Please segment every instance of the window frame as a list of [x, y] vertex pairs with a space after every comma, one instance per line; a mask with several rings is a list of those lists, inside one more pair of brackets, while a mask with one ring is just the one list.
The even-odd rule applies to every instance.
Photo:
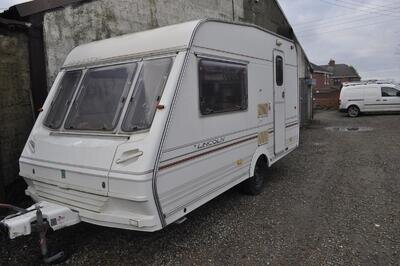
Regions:
[[[86, 70], [82, 68], [76, 68], [72, 69], [63, 69], [61, 73], [60, 77], [55, 85], [55, 90], [57, 91], [53, 94], [50, 104], [49, 102], [49, 107], [43, 119], [42, 120], [42, 125], [47, 129], [51, 131], [61, 131], [65, 128], [64, 127], [65, 120], [68, 115], [73, 102], [74, 102], [75, 97], [83, 79], [86, 73]], [[80, 75], [77, 83], [72, 94], [71, 100], [63, 117], [62, 118], [61, 124], [56, 128], [49, 127], [46, 123], [46, 121], [49, 115], [52, 110], [52, 107], [56, 99], [59, 95], [61, 91], [60, 85], [61, 85], [65, 76], [68, 72], [74, 72], [79, 70], [80, 74]]]
[[145, 61], [149, 61], [169, 58], [171, 61], [168, 71], [168, 75], [163, 85], [161, 92], [160, 102], [161, 102], [165, 89], [167, 83], [170, 78], [170, 75], [174, 65], [175, 61], [175, 56], [169, 54], [161, 56], [145, 58], [141, 61], [136, 74], [134, 80], [132, 84], [126, 101], [125, 106], [122, 111], [122, 115], [118, 124], [119, 133], [120, 132], [127, 134], [131, 134], [145, 132], [149, 131], [153, 123], [157, 110], [153, 114], [150, 125], [146, 128], [128, 131], [124, 130], [124, 123], [125, 123], [128, 111], [132, 96], [135, 94], [135, 90], [139, 83], [139, 79], [143, 70], [144, 64]]
[[[65, 132], [92, 133], [94, 132], [102, 134], [116, 134], [120, 129], [120, 125], [121, 117], [123, 117], [127, 100], [132, 90], [132, 86], [136, 83], [136, 79], [138, 72], [141, 68], [141, 60], [135, 60], [131, 61], [116, 62], [108, 64], [102, 64], [85, 67], [83, 74], [73, 97], [72, 101], [66, 114], [62, 126], [62, 130]], [[135, 72], [131, 74], [127, 78], [126, 83], [127, 88], [124, 88], [125, 92], [125, 100], [120, 108], [118, 117], [116, 118], [116, 122], [113, 128], [109, 130], [85, 129], [76, 129], [66, 128], [66, 124], [68, 120], [71, 113], [72, 108], [75, 102], [79, 97], [82, 93], [82, 85], [87, 77], [88, 71], [103, 68], [109, 68], [121, 66], [130, 64], [136, 64]], [[124, 93], [124, 91], [122, 91], [121, 98]]]
[[[208, 57], [198, 56], [197, 64], [198, 84], [198, 104], [199, 112], [201, 117], [206, 117], [218, 115], [222, 115], [248, 111], [248, 62], [238, 61], [227, 59], [215, 58], [211, 56]], [[238, 66], [242, 66], [245, 70], [244, 91], [244, 108], [239, 109], [235, 110], [219, 111], [220, 112], [203, 113], [201, 105], [201, 99], [203, 94], [202, 91], [202, 86], [201, 71], [200, 69], [202, 61], [208, 61], [227, 64], [232, 65]]]
[[[140, 134], [148, 132], [153, 124], [151, 123], [150, 128], [133, 131], [122, 131], [122, 124], [125, 118], [126, 113], [129, 106], [129, 100], [133, 94], [143, 66], [143, 61], [153, 60], [165, 58], [169, 58], [173, 61], [170, 66], [168, 78], [166, 80], [163, 89], [163, 94], [165, 91], [165, 87], [174, 68], [177, 53], [167, 52], [168, 53], [163, 53], [139, 57], [135, 57], [119, 61], [101, 62], [97, 62], [92, 64], [67, 67], [61, 69], [60, 72], [61, 76], [59, 80], [56, 80], [58, 89], [59, 83], [67, 71], [81, 71], [81, 75], [79, 81], [71, 99], [72, 104], [75, 100], [79, 94], [80, 88], [87, 71], [94, 68], [107, 67], [132, 63], [136, 63], [137, 65], [136, 71], [132, 77], [131, 84], [128, 90], [126, 100], [123, 106], [115, 127], [113, 131], [89, 130], [69, 129], [65, 128], [66, 121], [72, 107], [71, 103], [66, 113], [64, 116], [60, 127], [56, 129], [49, 128], [44, 123], [44, 119], [42, 119], [42, 124], [46, 129], [50, 131], [50, 134], [59, 135], [72, 135], [95, 136], [118, 137], [129, 137], [135, 134]], [[160, 102], [163, 100], [161, 95]], [[152, 123], [156, 114], [155, 112]]]

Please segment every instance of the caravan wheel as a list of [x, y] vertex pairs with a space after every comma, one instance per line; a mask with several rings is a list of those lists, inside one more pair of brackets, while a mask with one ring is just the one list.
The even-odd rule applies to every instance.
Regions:
[[264, 176], [266, 168], [266, 164], [262, 158], [260, 158], [257, 162], [255, 167], [254, 174], [254, 175], [242, 183], [242, 190], [245, 194], [252, 195], [257, 195], [261, 193], [264, 187]]

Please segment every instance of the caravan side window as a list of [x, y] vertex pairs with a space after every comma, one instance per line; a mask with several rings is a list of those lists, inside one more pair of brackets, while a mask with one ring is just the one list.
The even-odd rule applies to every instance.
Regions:
[[201, 59], [199, 63], [199, 84], [200, 110], [202, 115], [208, 115], [217, 113], [232, 112], [236, 111], [247, 110], [248, 101], [247, 98], [247, 69], [246, 65], [228, 62], [219, 61], [207, 59]]

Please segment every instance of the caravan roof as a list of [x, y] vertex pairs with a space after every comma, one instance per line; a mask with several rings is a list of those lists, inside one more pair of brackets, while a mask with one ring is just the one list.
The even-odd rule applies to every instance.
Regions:
[[[250, 24], [229, 22], [212, 19], [202, 19], [183, 23], [150, 30], [141, 32], [123, 35], [78, 46], [71, 51], [64, 63], [63, 68], [68, 67], [89, 64], [96, 62], [109, 61], [118, 59], [122, 60], [133, 56], [138, 57], [145, 54], [157, 54], [182, 50], [189, 48], [189, 47], [198, 27], [202, 24], [210, 22], [221, 24], [231, 24], [245, 26], [260, 32], [267, 32], [289, 42], [293, 43], [293, 41], [257, 26]], [[254, 49], [259, 51], [260, 47], [264, 45], [261, 41], [260, 43], [253, 43]]]

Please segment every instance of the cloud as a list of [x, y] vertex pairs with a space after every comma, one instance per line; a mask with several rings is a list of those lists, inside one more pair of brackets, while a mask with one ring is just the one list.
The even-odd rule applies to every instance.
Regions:
[[364, 79], [375, 78], [388, 78], [400, 81], [400, 2], [368, 0], [363, 1], [327, 0], [279, 0], [310, 60], [318, 64], [326, 64], [332, 57], [339, 63], [345, 63], [354, 66]]

